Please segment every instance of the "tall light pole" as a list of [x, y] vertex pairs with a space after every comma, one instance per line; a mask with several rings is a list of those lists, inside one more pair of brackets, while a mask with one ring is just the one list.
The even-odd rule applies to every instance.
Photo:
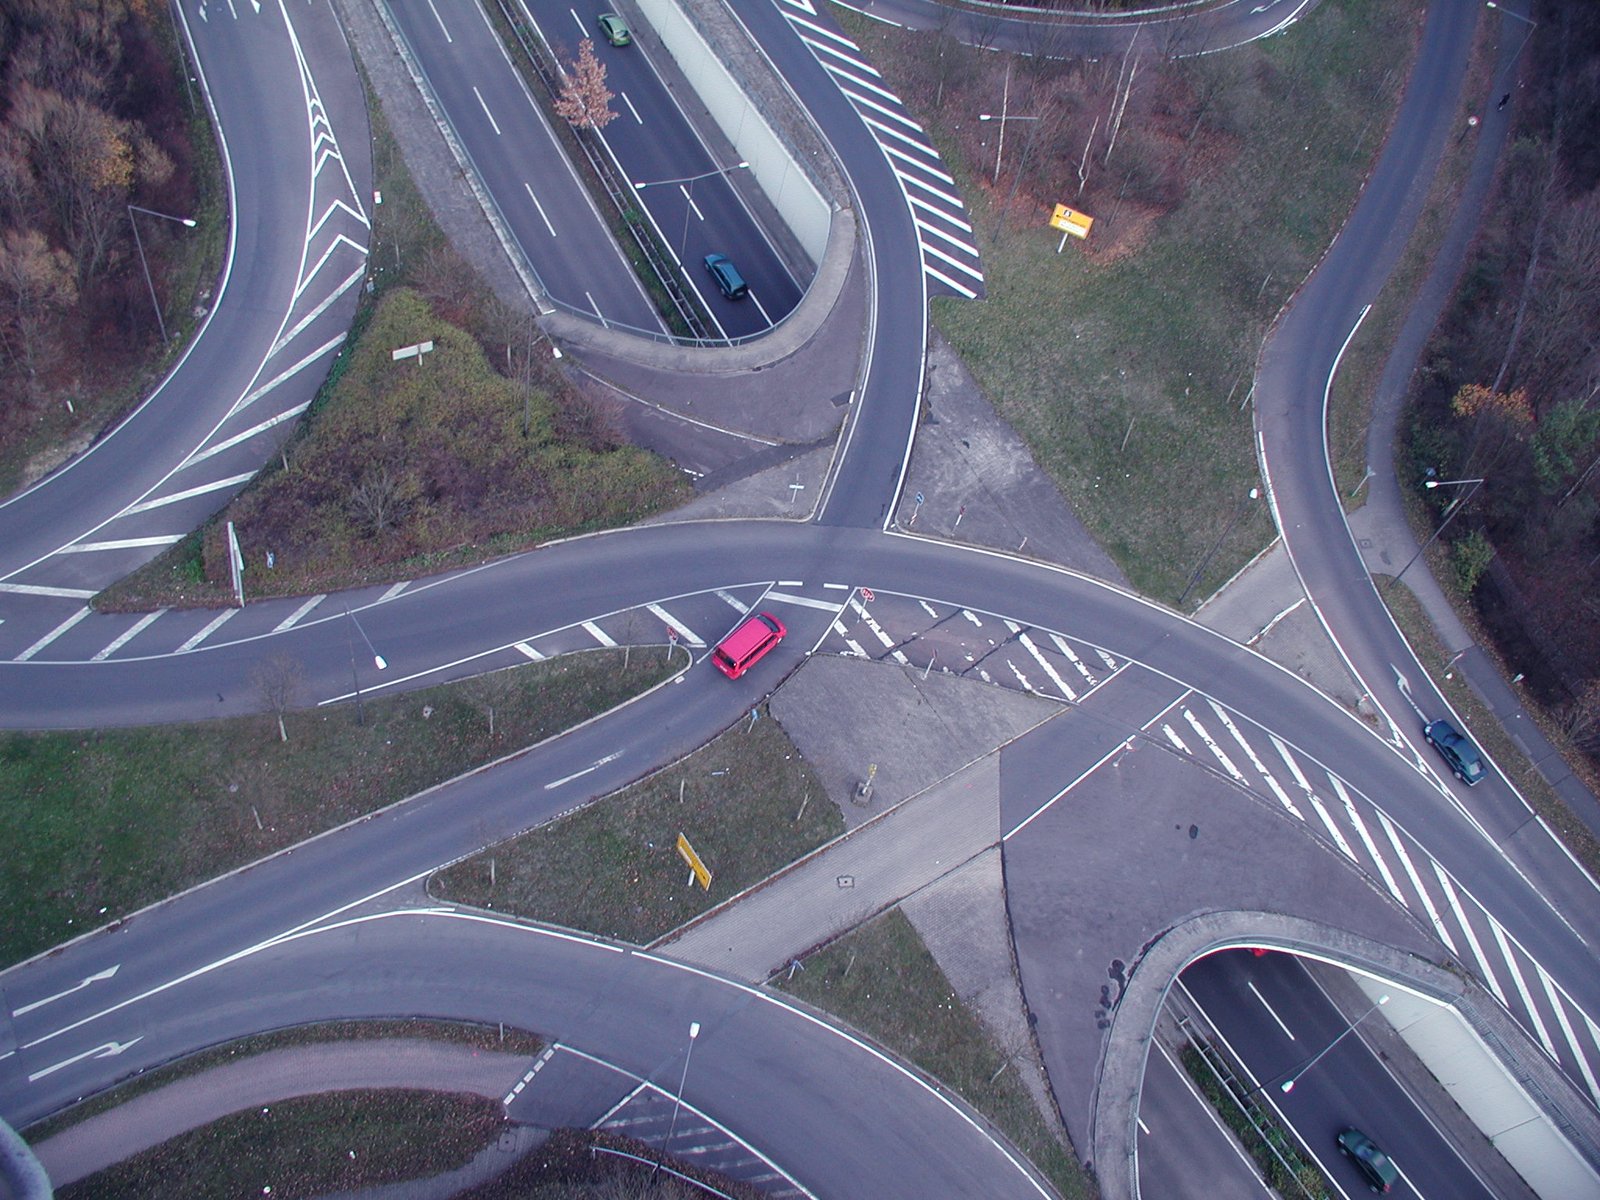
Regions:
[[1279, 1085], [1281, 1091], [1286, 1094], [1292, 1091], [1298, 1080], [1302, 1077], [1347, 1036], [1368, 1016], [1389, 1002], [1389, 996], [1385, 994], [1379, 996], [1376, 1002], [1352, 1022], [1321, 1051], [1302, 1066], [1289, 1078]]
[[685, 247], [690, 213], [694, 208], [692, 197], [693, 186], [698, 181], [716, 176], [729, 174], [736, 170], [748, 168], [750, 164], [746, 161], [741, 161], [733, 165], [712, 170], [686, 177], [634, 182], [635, 190], [641, 192], [647, 188], [674, 185], [678, 185], [685, 198], [684, 222], [678, 252], [680, 264]]
[[997, 188], [1003, 152], [1005, 128], [1005, 122], [1009, 120], [1030, 121], [1038, 121], [1038, 116], [1011, 115], [1008, 111], [1009, 93], [1009, 81], [1012, 65], [1008, 62], [1004, 79], [1002, 105], [1002, 111], [1000, 115], [986, 114], [979, 114], [979, 122], [997, 121], [999, 125], [996, 160], [992, 183]]
[[[670, 1144], [675, 1132], [675, 1126], [682, 1103], [682, 1097], [694, 1045], [701, 1028], [699, 1022], [691, 1022], [689, 1029], [689, 1044], [686, 1054], [679, 1087], [676, 1094], [674, 1108], [666, 1140], [663, 1146], [663, 1157], [670, 1152]], [[658, 1160], [656, 1169], [658, 1172], [661, 1164]]]
[[[347, 626], [347, 647], [350, 657], [354, 690], [357, 706], [358, 724], [364, 724], [364, 712], [358, 674], [352, 640]], [[346, 604], [345, 611], [351, 623], [361, 635], [373, 657], [375, 667], [380, 671], [387, 669], [387, 661], [377, 653], [370, 639], [353, 612]]]
[[141, 239], [134, 213], [139, 212], [178, 223], [190, 228], [195, 227], [197, 223], [194, 219], [179, 217], [131, 204], [126, 205], [137, 248], [152, 303], [155, 309], [164, 345], [170, 343], [161, 307], [156, 295], [147, 259], [143, 250]]
[[1528, 17], [1492, 0], [1486, 0], [1486, 6], [1508, 16], [1515, 18], [1528, 26], [1521, 43], [1512, 57], [1513, 61], [1520, 55], [1531, 35], [1537, 27], [1537, 22]]
[[1391, 588], [1397, 585], [1410, 566], [1435, 542], [1452, 519], [1473, 497], [1486, 480], [1481, 478], [1455, 480], [1426, 480], [1424, 486], [1429, 489], [1446, 486], [1471, 484], [1472, 488], [1463, 499], [1452, 503], [1444, 519], [1433, 533], [1405, 565], [1389, 584]]
[[1259, 498], [1260, 493], [1258, 488], [1252, 487], [1240, 504], [1230, 521], [1219, 536], [1217, 540], [1196, 568], [1178, 601], [1179, 607], [1183, 604], [1190, 592], [1199, 581], [1210, 562], [1244, 514], [1249, 504]]

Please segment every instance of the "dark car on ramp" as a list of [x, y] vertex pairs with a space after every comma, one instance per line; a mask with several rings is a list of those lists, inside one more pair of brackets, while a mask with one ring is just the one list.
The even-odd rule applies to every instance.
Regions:
[[1388, 1193], [1399, 1178], [1399, 1172], [1385, 1153], [1365, 1134], [1355, 1128], [1348, 1128], [1339, 1134], [1337, 1140], [1340, 1151], [1355, 1164], [1371, 1191], [1379, 1193]]
[[1474, 744], [1456, 729], [1452, 723], [1443, 718], [1424, 725], [1424, 736], [1445, 761], [1454, 775], [1466, 785], [1473, 786], [1485, 777], [1485, 769], [1480, 755]]

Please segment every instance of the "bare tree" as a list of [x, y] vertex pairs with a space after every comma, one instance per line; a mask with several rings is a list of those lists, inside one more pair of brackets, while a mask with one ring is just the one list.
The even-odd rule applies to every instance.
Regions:
[[487, 716], [490, 739], [494, 739], [496, 711], [508, 705], [521, 690], [521, 683], [515, 668], [496, 671], [471, 678], [464, 683], [463, 690], [470, 701]]
[[41, 233], [29, 230], [7, 232], [0, 248], [0, 337], [30, 385], [56, 315], [75, 304], [78, 296], [69, 258], [64, 251], [50, 249]]
[[286, 712], [292, 708], [302, 681], [303, 673], [300, 661], [280, 652], [262, 661], [252, 671], [252, 679], [265, 706], [275, 713], [282, 742], [288, 741], [285, 719]]
[[586, 38], [581, 41], [578, 56], [570, 70], [564, 74], [561, 92], [554, 105], [556, 113], [577, 129], [601, 129], [618, 115], [608, 106], [615, 95], [606, 87], [606, 66], [595, 57], [592, 40]]
[[376, 537], [399, 523], [406, 508], [400, 479], [387, 464], [380, 463], [366, 472], [350, 494], [350, 506], [370, 534]]

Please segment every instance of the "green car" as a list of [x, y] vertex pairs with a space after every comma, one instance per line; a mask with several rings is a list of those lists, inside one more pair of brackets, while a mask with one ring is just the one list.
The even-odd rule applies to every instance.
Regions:
[[630, 46], [632, 39], [631, 34], [625, 21], [619, 14], [609, 12], [599, 15], [598, 24], [603, 36], [610, 45], [617, 47]]
[[1337, 1140], [1340, 1151], [1356, 1165], [1371, 1191], [1379, 1193], [1388, 1193], [1399, 1178], [1399, 1172], [1389, 1158], [1367, 1135], [1352, 1127], [1340, 1133]]
[[1434, 747], [1449, 766], [1453, 774], [1466, 785], [1474, 786], [1484, 778], [1485, 770], [1480, 756], [1474, 744], [1459, 732], [1448, 720], [1440, 719], [1424, 725], [1424, 738]]

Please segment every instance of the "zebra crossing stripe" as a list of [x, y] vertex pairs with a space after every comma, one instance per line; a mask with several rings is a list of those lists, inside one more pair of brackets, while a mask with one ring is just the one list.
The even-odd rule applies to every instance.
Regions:
[[648, 603], [645, 608], [672, 629], [675, 629], [688, 645], [697, 648], [704, 647], [706, 643], [691, 629], [675, 618], [660, 605], [656, 603]]
[[1217, 742], [1211, 738], [1192, 711], [1186, 708], [1184, 712], [1184, 717], [1194, 731], [1211, 750], [1231, 776], [1239, 783], [1245, 783], [1245, 778]]
[[976, 291], [970, 287], [960, 283], [931, 266], [924, 258], [923, 268], [924, 274], [947, 287], [952, 291], [968, 299], [975, 299], [977, 295]]
[[1049, 636], [1059, 652], [1070, 662], [1091, 687], [1096, 686], [1098, 682], [1067, 642], [1057, 634], [1051, 632]]
[[1567, 1016], [1563, 998], [1557, 995], [1553, 979], [1541, 968], [1535, 964], [1545, 991], [1575, 1059], [1593, 1099], [1600, 1103], [1600, 1085], [1579, 1045], [1575, 1032]]
[[192, 650], [219, 628], [234, 615], [242, 610], [235, 608], [229, 608], [224, 611], [178, 647], [177, 653], [184, 653]]
[[1191, 754], [1187, 746], [1169, 724], [1163, 723], [1162, 727], [1163, 731], [1170, 742], [1181, 752], [1187, 755]]
[[[903, 100], [892, 92], [870, 81], [853, 74], [842, 66], [824, 62], [820, 64], [838, 81], [846, 81], [855, 87], [864, 88], [876, 94], [894, 105], [903, 105]], [[863, 65], [857, 60], [847, 60], [851, 67], [859, 68]], [[874, 77], [881, 78], [875, 71]]]
[[603, 647], [611, 648], [616, 646], [617, 642], [607, 634], [592, 620], [581, 622], [581, 627], [586, 631]]
[[1213, 700], [1208, 699], [1208, 703], [1218, 718], [1271, 790], [1288, 812], [1301, 821], [1305, 820], [1304, 815], [1267, 769], [1265, 765], [1246, 740], [1226, 711]]
[[289, 616], [274, 628], [273, 633], [283, 632], [293, 627], [327, 597], [323, 595], [317, 595], [306, 601]]
[[1410, 908], [1406, 898], [1394, 877], [1387, 863], [1341, 782], [1337, 777], [1330, 774], [1328, 778], [1343, 804], [1348, 818], [1357, 832], [1379, 872], [1388, 891], [1403, 907]]
[[[976, 249], [969, 243], [954, 234], [930, 224], [918, 216], [913, 216], [914, 226], [921, 231], [943, 240], [958, 249], [976, 256]], [[978, 274], [981, 278], [981, 272], [975, 272], [971, 267], [966, 267], [967, 272]], [[929, 244], [919, 236], [919, 240], [926, 248]]]
[[514, 643], [514, 648], [532, 661], [541, 661], [549, 657], [535, 648], [526, 641]]
[[[879, 113], [884, 119], [898, 122], [905, 127], [919, 135], [926, 136], [920, 124], [901, 111], [887, 105], [882, 104], [868, 96], [856, 93], [840, 82], [840, 89], [857, 108], [867, 108]], [[867, 114], [862, 113], [864, 120]]]
[[1452, 953], [1458, 956], [1460, 952], [1438, 912], [1431, 895], [1423, 884], [1410, 856], [1405, 849], [1397, 830], [1384, 812], [1378, 811], [1375, 816], [1399, 857], [1402, 866], [1410, 880], [1437, 934]]
[[1490, 916], [1490, 927], [1527, 1013], [1539, 1040], [1552, 1060], [1559, 1061], [1555, 1048], [1536, 1005], [1533, 1000], [1513, 952], [1499, 923]]
[[107, 659], [161, 616], [169, 610], [164, 608], [145, 615], [131, 627], [94, 655], [91, 661], [99, 662]]
[[859, 599], [851, 597], [849, 605], [877, 638], [886, 649], [894, 647], [894, 641], [869, 613]]
[[1068, 700], [1076, 700], [1076, 694], [1067, 684], [1044, 657], [1027, 632], [1019, 634], [1019, 643], [1028, 651], [1054, 684]]
[[858, 54], [860, 53], [859, 47], [849, 38], [824, 26], [798, 17], [791, 13], [784, 13], [791, 24], [801, 26], [814, 32], [819, 36], [847, 47]]
[[717, 597], [742, 614], [750, 612], [750, 607], [726, 591], [719, 589], [715, 593]]
[[1435, 873], [1468, 943], [1485, 981], [1504, 1006], [1506, 997], [1473, 928], [1460, 902], [1458, 894], [1442, 865], [1435, 860], [1431, 863]]
[[[916, 196], [905, 193], [908, 203], [938, 219], [942, 220], [968, 234], [974, 232], [971, 224], [955, 216], [945, 207], [933, 204]], [[896, 171], [897, 178], [901, 180], [902, 184], [909, 183], [922, 188], [938, 197], [950, 206], [959, 206], [959, 200], [943, 191], [903, 173]]]
[[1033, 694], [1038, 694], [1027, 678], [1015, 664], [1008, 659], [1006, 663], [1020, 684], [1024, 691]]
[[[861, 118], [865, 124], [887, 136], [895, 138], [899, 142], [912, 147], [932, 157], [936, 157], [937, 152], [925, 142], [902, 131], [885, 125], [865, 113], [861, 113]], [[954, 184], [953, 178], [946, 177], [950, 183]]]
[[1273, 734], [1268, 734], [1280, 757], [1313, 808], [1337, 847], [1352, 862], [1356, 862], [1356, 857], [1340, 829], [1314, 790], [1283, 742]]
[[[922, 160], [914, 157], [894, 146], [880, 143], [881, 148], [892, 158], [900, 160], [912, 167], [954, 187], [955, 180], [941, 169]], [[913, 143], [919, 149], [930, 155], [937, 153], [932, 148]], [[891, 163], [891, 168], [899, 175], [899, 170]]]

